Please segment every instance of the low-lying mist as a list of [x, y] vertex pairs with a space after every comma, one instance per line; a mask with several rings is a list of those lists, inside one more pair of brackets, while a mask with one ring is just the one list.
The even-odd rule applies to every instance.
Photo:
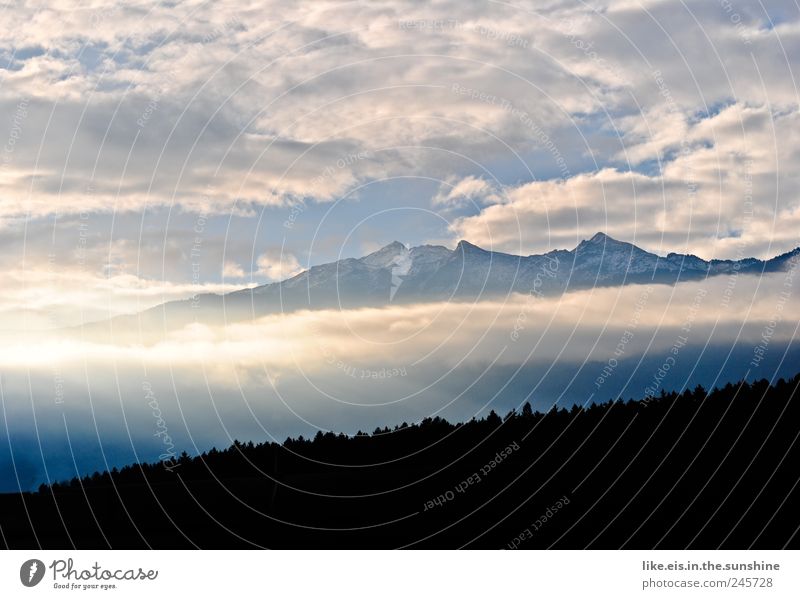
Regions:
[[197, 322], [178, 329], [100, 330], [4, 335], [0, 351], [1, 435], [9, 440], [0, 444], [0, 491], [31, 489], [43, 481], [60, 479], [138, 460], [150, 461], [184, 451], [190, 454], [237, 440], [283, 440], [289, 435], [312, 435], [319, 429], [353, 433], [435, 415], [463, 421], [493, 409], [501, 415], [529, 400], [535, 408], [606, 401], [613, 396], [640, 399], [664, 389], [720, 385], [741, 378], [769, 378], [794, 374], [800, 361], [796, 343], [799, 309], [790, 272], [764, 276], [721, 277], [676, 285], [638, 285], [573, 292], [557, 298], [520, 295], [474, 303], [441, 303], [292, 313], [227, 324]]

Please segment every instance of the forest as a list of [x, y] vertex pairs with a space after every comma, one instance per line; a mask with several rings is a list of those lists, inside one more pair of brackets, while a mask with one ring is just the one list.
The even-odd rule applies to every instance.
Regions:
[[7, 548], [400, 548], [593, 549], [628, 548], [798, 548], [798, 503], [800, 412], [797, 399], [799, 375], [789, 380], [740, 382], [708, 391], [700, 387], [639, 400], [616, 400], [539, 412], [526, 403], [518, 410], [454, 424], [436, 417], [350, 435], [318, 432], [313, 438], [288, 438], [283, 444], [233, 441], [232, 445], [156, 463], [141, 463], [39, 487], [38, 492], [0, 495], [0, 533]]

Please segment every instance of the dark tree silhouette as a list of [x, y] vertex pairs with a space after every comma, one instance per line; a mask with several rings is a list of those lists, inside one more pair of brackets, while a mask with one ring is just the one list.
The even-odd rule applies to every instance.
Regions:
[[183, 452], [175, 461], [137, 464], [39, 487], [39, 492], [0, 496], [0, 535], [9, 547], [83, 548], [196, 547], [349, 547], [698, 548], [797, 547], [800, 512], [793, 508], [798, 502], [800, 411], [797, 395], [800, 374], [791, 380], [740, 382], [707, 392], [701, 387], [638, 401], [615, 398], [604, 403], [534, 412], [529, 403], [501, 418], [492, 410], [487, 417], [454, 425], [438, 417], [350, 436], [320, 431], [312, 439], [288, 438], [283, 444], [234, 441], [228, 449], [213, 448], [195, 457]]

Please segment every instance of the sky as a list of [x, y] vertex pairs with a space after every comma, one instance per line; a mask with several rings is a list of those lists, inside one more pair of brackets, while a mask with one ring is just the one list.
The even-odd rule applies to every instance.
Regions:
[[487, 248], [523, 254], [573, 247], [599, 230], [657, 253], [686, 252], [710, 258], [771, 257], [798, 245], [798, 92], [792, 66], [800, 49], [800, 12], [794, 2], [662, 2], [658, 1], [486, 3], [316, 2], [309, 6], [237, 2], [129, 3], [18, 2], [0, 8], [0, 144], [0, 274], [9, 290], [0, 301], [3, 328], [46, 328], [96, 319], [204, 291], [221, 292], [284, 278], [306, 266], [364, 254], [396, 239], [406, 244], [439, 243], [453, 247], [461, 238]]
[[800, 9], [795, 1], [667, 0], [484, 2], [260, 2], [50, 2], [8, 2], [0, 8], [0, 435], [0, 492], [161, 454], [168, 435], [175, 450], [193, 453], [241, 439], [261, 440], [324, 430], [354, 432], [440, 414], [454, 420], [512, 408], [529, 398], [538, 407], [647, 395], [647, 388], [722, 384], [736, 379], [795, 375], [798, 306], [794, 273], [724, 277], [689, 283], [585, 290], [539, 301], [516, 296], [473, 304], [446, 303], [276, 315], [229, 326], [201, 322], [168, 332], [118, 331], [118, 337], [92, 337], [74, 326], [206, 292], [222, 293], [284, 279], [312, 265], [366, 254], [396, 240], [408, 245], [439, 244], [453, 248], [462, 238], [487, 249], [524, 255], [574, 247], [599, 231], [662, 255], [676, 251], [711, 259], [770, 258], [800, 246], [800, 107], [794, 67], [800, 53]]

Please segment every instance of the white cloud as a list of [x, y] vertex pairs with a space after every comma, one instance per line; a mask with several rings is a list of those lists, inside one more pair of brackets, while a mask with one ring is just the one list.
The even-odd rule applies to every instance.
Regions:
[[53, 329], [106, 319], [117, 315], [135, 313], [162, 303], [186, 298], [195, 294], [209, 293], [222, 294], [255, 285], [250, 282], [176, 282], [145, 278], [128, 273], [111, 274], [107, 276], [73, 267], [67, 268], [54, 262], [49, 268], [46, 263], [35, 268], [8, 270], [2, 273], [7, 287], [0, 300], [0, 330], [24, 330]]
[[272, 315], [222, 326], [197, 322], [175, 331], [144, 331], [135, 338], [151, 341], [130, 343], [128, 331], [99, 330], [52, 335], [14, 336], [5, 338], [0, 353], [0, 366], [41, 368], [53, 363], [72, 364], [86, 360], [99, 364], [109, 361], [170, 364], [180, 367], [218, 366], [228, 374], [219, 381], [229, 385], [237, 384], [228, 369], [266, 369], [274, 374], [293, 375], [303, 372], [321, 376], [335, 375], [338, 362], [373, 370], [379, 364], [407, 365], [428, 362], [449, 367], [464, 361], [479, 364], [495, 360], [508, 364], [554, 361], [604, 361], [612, 357], [622, 334], [633, 331], [625, 350], [628, 356], [667, 351], [679, 335], [686, 335], [689, 326], [692, 345], [758, 344], [766, 326], [771, 327], [770, 342], [781, 343], [795, 340], [795, 323], [787, 315], [797, 313], [800, 294], [790, 292], [783, 299], [778, 294], [788, 288], [786, 272], [761, 276], [743, 275], [732, 285], [729, 276], [670, 285], [635, 285], [570, 292], [561, 297], [543, 298], [514, 294], [502, 301], [453, 302], [345, 310], [321, 310]]
[[[600, 231], [663, 253], [670, 251], [690, 252], [709, 258], [758, 256], [765, 259], [800, 245], [797, 234], [800, 217], [800, 176], [788, 166], [797, 158], [800, 112], [794, 110], [776, 114], [767, 106], [756, 107], [733, 104], [711, 117], [690, 124], [685, 116], [680, 119], [681, 127], [656, 119], [657, 137], [648, 137], [634, 123], [630, 128], [633, 143], [624, 150], [635, 166], [653, 156], [662, 159], [662, 170], [651, 174], [606, 168], [591, 174], [582, 174], [563, 181], [532, 182], [504, 190], [509, 202], [485, 207], [479, 214], [463, 217], [452, 223], [453, 236], [500, 249], [536, 251], [574, 246], [576, 242]], [[642, 127], [651, 125], [647, 120], [641, 120]]]
[[279, 249], [272, 249], [260, 255], [257, 260], [258, 276], [265, 277], [271, 281], [280, 281], [291, 277], [297, 274], [303, 270], [298, 260], [294, 255], [284, 252]]
[[439, 192], [433, 199], [433, 204], [442, 206], [467, 204], [475, 206], [485, 203], [496, 203], [502, 200], [492, 185], [486, 180], [472, 176], [468, 176], [459, 180], [444, 183], [441, 187]]
[[[708, 257], [770, 256], [798, 245], [798, 97], [793, 70], [800, 47], [800, 16], [793, 5], [737, 6], [741, 27], [718, 4], [691, 0], [678, 12], [667, 2], [538, 3], [535, 9], [494, 4], [469, 6], [449, 0], [432, 6], [400, 1], [344, 4], [315, 3], [313, 10], [273, 3], [155, 4], [81, 8], [56, 3], [7, 7], [0, 17], [0, 55], [9, 65], [0, 88], [0, 153], [0, 232], [47, 217], [94, 213], [114, 214], [118, 225], [127, 224], [129, 245], [137, 246], [136, 219], [156, 208], [259, 219], [262, 207], [302, 201], [332, 202], [361, 183], [419, 176], [446, 182], [429, 200], [433, 212], [476, 205], [482, 212], [452, 222], [452, 236], [501, 249], [567, 247], [599, 230], [664, 251], [688, 251]], [[204, 281], [227, 268], [221, 259], [203, 270]], [[280, 277], [272, 255], [259, 276]], [[164, 248], [165, 271], [183, 247]], [[744, 195], [752, 195], [753, 218], [744, 217]], [[164, 272], [164, 278], [179, 283], [187, 273]], [[128, 247], [125, 266], [140, 263], [129, 258], [139, 247]], [[686, 192], [690, 178], [698, 187], [693, 199]], [[371, 212], [367, 205], [353, 219], [357, 221]], [[309, 248], [291, 247], [291, 253], [300, 256]], [[241, 252], [233, 259], [241, 266], [247, 259]]]
[[240, 265], [233, 261], [226, 261], [223, 266], [222, 274], [224, 278], [240, 279], [246, 276], [245, 272]]

